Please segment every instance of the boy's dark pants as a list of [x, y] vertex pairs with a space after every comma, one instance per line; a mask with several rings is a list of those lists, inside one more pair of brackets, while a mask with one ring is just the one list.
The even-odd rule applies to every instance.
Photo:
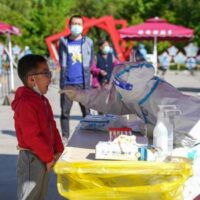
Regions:
[[[60, 105], [61, 103], [61, 122], [62, 136], [67, 138], [68, 139], [70, 135], [69, 123], [70, 113], [73, 103], [74, 102], [70, 100], [66, 94], [61, 94]], [[90, 113], [90, 110], [81, 104], [79, 103], [81, 110], [83, 118], [84, 117]], [[70, 86], [75, 88], [76, 89], [83, 89], [83, 85], [81, 84], [77, 85], [70, 85]], [[67, 89], [67, 88], [68, 87], [64, 88]]]
[[46, 168], [45, 164], [40, 161], [37, 156], [34, 155], [31, 151], [25, 150], [20, 150], [19, 153], [17, 164], [17, 171], [18, 183], [17, 194], [18, 200], [44, 200], [47, 194], [49, 181], [49, 174], [50, 173], [46, 172]]

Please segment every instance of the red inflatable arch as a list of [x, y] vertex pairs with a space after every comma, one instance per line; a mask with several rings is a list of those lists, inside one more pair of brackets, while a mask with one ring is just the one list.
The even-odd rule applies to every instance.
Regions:
[[[132, 46], [131, 44], [127, 50], [126, 47], [126, 41], [121, 39], [116, 26], [120, 25], [122, 29], [123, 28], [127, 26], [127, 22], [124, 20], [119, 20], [115, 19], [111, 16], [105, 16], [98, 19], [96, 18], [91, 18], [83, 17], [84, 21], [84, 29], [83, 34], [86, 35], [90, 28], [95, 27], [95, 26], [105, 31], [109, 34], [111, 39], [118, 58], [121, 61], [125, 61], [130, 52]], [[50, 36], [45, 39], [50, 55], [53, 60], [58, 61], [58, 54], [57, 52], [58, 42], [61, 37], [66, 36], [70, 34], [69, 26], [68, 25], [69, 19], [66, 20], [66, 25], [65, 29], [61, 32]]]

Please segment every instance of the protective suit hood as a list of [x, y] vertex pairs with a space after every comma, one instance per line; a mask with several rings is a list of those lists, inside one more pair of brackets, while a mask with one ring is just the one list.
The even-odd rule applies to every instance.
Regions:
[[143, 97], [144, 92], [148, 90], [148, 86], [147, 84], [154, 76], [155, 71], [153, 65], [149, 63], [145, 62], [136, 63], [132, 62], [127, 62], [120, 66], [114, 71], [113, 76], [113, 82], [115, 86], [117, 91], [121, 96], [123, 101], [128, 102], [126, 101], [131, 101], [138, 100]]

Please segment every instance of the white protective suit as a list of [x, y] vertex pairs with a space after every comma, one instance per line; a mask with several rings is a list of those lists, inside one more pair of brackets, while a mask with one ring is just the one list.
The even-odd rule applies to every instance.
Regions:
[[200, 142], [200, 100], [197, 98], [183, 94], [174, 87], [165, 81], [154, 75], [154, 68], [151, 64], [146, 62], [138, 63], [132, 63], [128, 62], [115, 67], [111, 80], [112, 82], [110, 89], [94, 89], [76, 92], [75, 100], [90, 108], [106, 113], [122, 115], [127, 114], [136, 114], [147, 123], [155, 125], [157, 120], [158, 105], [176, 105], [177, 109], [181, 110], [182, 114], [174, 118], [175, 126], [175, 144], [179, 146], [192, 146]]

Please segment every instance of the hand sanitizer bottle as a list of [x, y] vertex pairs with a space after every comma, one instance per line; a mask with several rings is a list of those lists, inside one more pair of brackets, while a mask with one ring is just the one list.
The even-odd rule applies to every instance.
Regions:
[[163, 154], [167, 154], [168, 152], [168, 130], [165, 123], [165, 119], [164, 106], [159, 105], [159, 110], [157, 114], [157, 122], [154, 129], [153, 134], [153, 145], [157, 148], [161, 149]]
[[[168, 137], [169, 133], [168, 126], [170, 123], [170, 121], [167, 114], [166, 115], [166, 111], [171, 110], [177, 110], [176, 105], [158, 105], [159, 109], [158, 113], [157, 114], [157, 121], [156, 125], [154, 129], [153, 136], [154, 146], [157, 147], [158, 147], [167, 153], [168, 149]], [[162, 145], [159, 141], [159, 140], [162, 141]], [[161, 138], [157, 140], [157, 138]], [[159, 133], [160, 131], [160, 135]]]

